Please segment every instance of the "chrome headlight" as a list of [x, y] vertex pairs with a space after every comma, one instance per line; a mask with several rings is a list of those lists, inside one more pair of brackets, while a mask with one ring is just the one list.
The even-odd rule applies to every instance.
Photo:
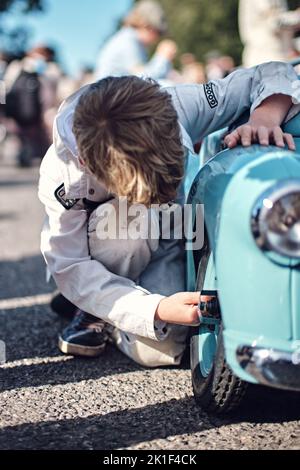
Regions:
[[257, 245], [264, 251], [273, 251], [281, 255], [292, 258], [300, 258], [300, 179], [291, 179], [280, 182], [268, 190], [260, 196], [255, 205], [252, 212], [251, 229]]

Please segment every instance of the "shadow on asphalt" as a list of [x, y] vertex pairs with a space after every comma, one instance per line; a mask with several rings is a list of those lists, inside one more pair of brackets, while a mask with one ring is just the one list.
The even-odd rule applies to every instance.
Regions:
[[[126, 357], [112, 346], [108, 346], [103, 355], [98, 358], [76, 358], [70, 357], [67, 361], [22, 365], [16, 366], [1, 370], [0, 387], [0, 392], [24, 388], [37, 387], [45, 385], [59, 385], [82, 382], [80, 381], [94, 380], [120, 374], [124, 374], [135, 371], [142, 370], [142, 368]], [[59, 356], [59, 352], [56, 348], [56, 353], [55, 357]]]
[[246, 422], [251, 423], [278, 423], [294, 421], [300, 419], [300, 409], [299, 405], [300, 397], [300, 393], [273, 389], [268, 387], [257, 385], [250, 385], [245, 397], [240, 407], [237, 411], [224, 419], [224, 424], [230, 424]]
[[4, 341], [6, 345], [7, 362], [36, 358], [42, 358], [55, 357], [59, 355], [59, 351], [57, 347], [57, 336], [64, 326], [64, 323], [52, 312], [48, 306], [33, 306], [35, 307], [22, 308], [11, 310], [0, 311], [0, 340]]
[[[53, 357], [58, 355], [57, 342], [57, 335], [65, 325], [56, 314], [52, 313], [48, 305], [39, 306], [34, 305], [30, 307], [2, 310], [0, 310], [0, 339], [6, 343], [7, 359], [9, 362], [23, 359]], [[0, 261], [0, 300], [22, 299], [24, 297], [29, 297], [44, 294], [50, 294], [55, 291], [55, 286], [54, 282], [46, 283], [46, 275], [45, 264], [41, 255], [28, 257], [15, 261]]]
[[8, 449], [104, 449], [108, 450], [127, 447], [151, 440], [164, 439], [173, 436], [204, 431], [216, 427], [195, 408], [195, 404], [192, 398], [173, 400], [157, 404], [134, 409], [111, 412], [104, 415], [73, 419], [22, 425], [13, 427], [6, 427], [0, 431], [0, 449]]
[[[188, 397], [180, 400], [174, 400], [138, 408], [111, 412], [104, 415], [93, 415], [85, 418], [81, 418], [25, 424], [17, 426], [3, 428], [0, 432], [0, 449], [69, 449], [103, 449], [108, 450], [124, 448], [153, 440], [166, 439], [178, 435], [200, 433], [199, 440], [202, 432], [239, 422], [276, 422], [287, 421], [286, 417], [283, 412], [276, 407], [279, 403], [273, 403], [271, 410], [270, 403], [258, 420], [253, 417], [254, 403], [248, 410], [247, 414], [233, 419], [228, 418], [222, 419], [208, 416], [196, 406], [193, 398]], [[299, 412], [294, 413], [293, 419], [299, 418]], [[267, 405], [263, 400], [259, 407]]]
[[[24, 364], [1, 370], [0, 392], [11, 390], [49, 385], [61, 385], [103, 378], [145, 370], [126, 357], [110, 344], [104, 354], [100, 358], [90, 359], [69, 357], [66, 361], [50, 362], [35, 364]], [[210, 416], [209, 420], [215, 426], [227, 425], [245, 422], [252, 423], [279, 423], [300, 420], [299, 393], [282, 391], [260, 386], [250, 386], [247, 394], [240, 408], [230, 415], [222, 417]], [[53, 313], [41, 313], [37, 315], [41, 319], [47, 319], [43, 326], [39, 323], [35, 325], [36, 344], [27, 343], [27, 349], [23, 353], [24, 358], [45, 357], [60, 357], [56, 344], [58, 331], [57, 326], [62, 324]], [[45, 350], [37, 350], [43, 344], [43, 340], [48, 333]], [[19, 336], [16, 340], [16, 350], [19, 350], [19, 346], [22, 342]], [[55, 331], [53, 333], [53, 325], [50, 319], [54, 319]], [[199, 409], [193, 400], [194, 411]], [[188, 368], [186, 361], [180, 368]], [[30, 325], [30, 314], [28, 320]]]
[[29, 186], [33, 186], [37, 184], [36, 179], [30, 178], [32, 179], [26, 179], [10, 180], [0, 181], [0, 189], [3, 188], [10, 187]]
[[0, 293], [0, 299], [7, 299], [31, 296], [53, 292], [55, 289], [55, 285], [53, 281], [49, 283], [46, 282], [46, 270], [45, 263], [41, 255], [28, 257], [15, 261], [0, 261], [0, 284], [1, 288]]

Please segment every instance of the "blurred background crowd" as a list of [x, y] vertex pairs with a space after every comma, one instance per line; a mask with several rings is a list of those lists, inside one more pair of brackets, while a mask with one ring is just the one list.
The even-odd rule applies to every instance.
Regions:
[[[270, 60], [291, 60], [300, 56], [300, 1], [272, 0], [165, 0], [127, 1], [127, 8], [122, 17], [114, 18], [111, 23], [111, 34], [99, 46], [99, 50], [94, 59], [70, 72], [61, 58], [63, 54], [62, 48], [58, 43], [55, 47], [50, 43], [33, 43], [34, 35], [24, 27], [19, 26], [9, 30], [1, 23], [1, 18], [13, 13], [18, 4], [18, 15], [31, 15], [38, 10], [40, 15], [46, 15], [53, 3], [69, 3], [70, 11], [66, 22], [72, 21], [72, 0], [51, 0], [46, 4], [44, 0], [0, 0], [0, 78], [1, 82], [0, 135], [0, 161], [14, 147], [15, 159], [20, 166], [30, 166], [35, 158], [41, 159], [51, 142], [53, 121], [60, 104], [80, 87], [109, 75], [131, 75], [150, 76], [164, 86], [183, 83], [198, 84], [225, 77], [241, 65], [248, 67]], [[93, 15], [101, 15], [108, 2], [88, 0], [82, 4], [81, 9], [94, 8]], [[78, 30], [75, 23], [73, 34], [85, 41], [85, 29]], [[55, 31], [49, 33], [55, 40]]]

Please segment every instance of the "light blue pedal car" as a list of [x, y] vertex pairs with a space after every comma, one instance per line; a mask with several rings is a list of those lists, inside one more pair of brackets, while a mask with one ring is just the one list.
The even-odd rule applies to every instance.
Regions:
[[[219, 413], [231, 411], [240, 403], [249, 382], [284, 389], [300, 391], [300, 114], [285, 125], [285, 131], [294, 134], [297, 149], [296, 153], [274, 147], [253, 146], [222, 151], [204, 164], [196, 176], [189, 192], [188, 201], [195, 209], [197, 204], [203, 204], [205, 225], [204, 243], [202, 249], [187, 251], [187, 276], [188, 290], [199, 290], [210, 299], [200, 304], [202, 315], [201, 325], [194, 329], [191, 339], [191, 362], [193, 387], [196, 400], [202, 408], [209, 412]], [[212, 148], [219, 142], [219, 135], [209, 137]], [[188, 165], [192, 167], [190, 173], [195, 172], [195, 163], [190, 156]], [[194, 229], [195, 220], [190, 225], [190, 232]], [[207, 142], [202, 153], [207, 151]]]

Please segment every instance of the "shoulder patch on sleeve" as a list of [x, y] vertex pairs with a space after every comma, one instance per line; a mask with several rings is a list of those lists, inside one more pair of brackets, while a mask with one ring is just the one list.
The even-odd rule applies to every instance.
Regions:
[[214, 92], [212, 83], [207, 83], [203, 85], [204, 87], [205, 95], [209, 105], [212, 108], [214, 108], [218, 106], [218, 101], [216, 97]]
[[62, 184], [56, 189], [54, 193], [55, 197], [60, 204], [67, 210], [69, 210], [80, 200], [78, 199], [67, 199], [66, 196], [64, 184]]

